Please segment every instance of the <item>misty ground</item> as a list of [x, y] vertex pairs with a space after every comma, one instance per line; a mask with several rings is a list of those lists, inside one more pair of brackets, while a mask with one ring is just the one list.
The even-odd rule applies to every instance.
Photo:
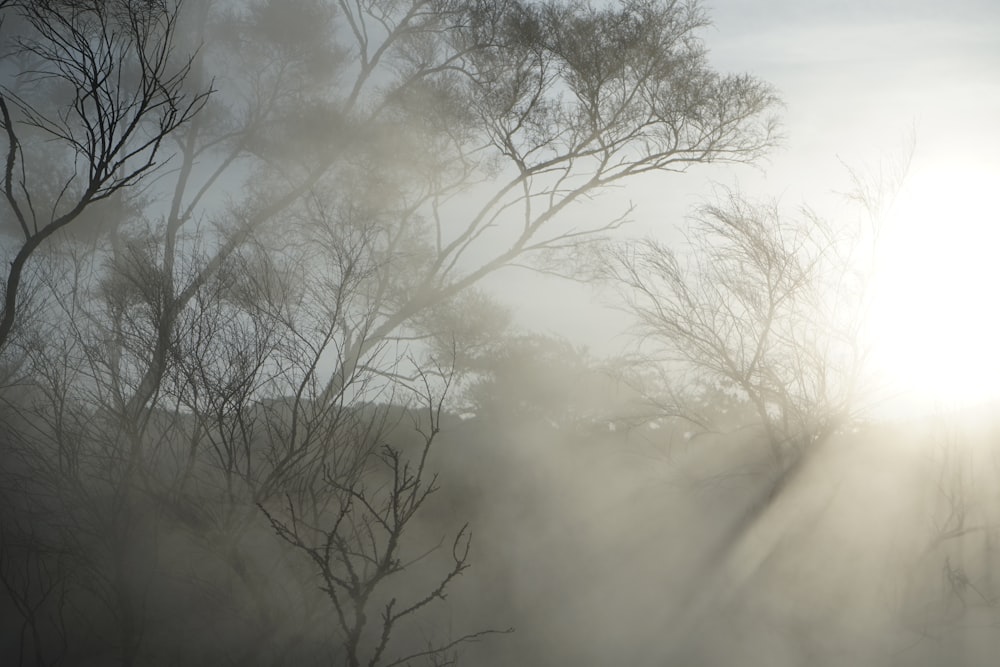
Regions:
[[[800, 467], [778, 486], [768, 449], [748, 430], [696, 435], [668, 426], [609, 427], [605, 422], [557, 426], [543, 418], [446, 417], [428, 463], [441, 486], [405, 537], [408, 555], [431, 553], [394, 579], [388, 594], [411, 599], [438, 581], [452, 535], [467, 521], [474, 537], [470, 568], [451, 586], [446, 601], [396, 633], [400, 642], [438, 642], [484, 628], [515, 630], [461, 646], [455, 664], [484, 666], [735, 665], [778, 667], [800, 665], [990, 665], [1000, 650], [997, 567], [997, 490], [999, 418], [985, 410], [861, 426], [838, 433], [806, 454]], [[327, 654], [333, 621], [304, 558], [286, 550], [260, 515], [238, 541], [242, 561], [254, 575], [235, 589], [225, 567], [187, 529], [163, 527], [152, 545], [155, 570], [146, 587], [150, 607], [143, 663], [180, 664], [192, 657], [240, 656], [253, 665], [268, 658], [245, 633], [262, 607], [276, 631], [263, 645], [288, 646], [272, 657], [282, 664], [338, 661]], [[18, 618], [5, 606], [5, 655], [16, 651]], [[406, 434], [411, 425], [401, 420], [390, 435], [408, 456], [415, 454]], [[75, 653], [68, 664], [103, 664], [96, 658]], [[96, 604], [90, 612], [98, 628], [104, 615]], [[204, 597], [215, 580], [218, 599]], [[376, 471], [367, 480], [371, 489], [380, 485]]]
[[[462, 664], [483, 665], [893, 665], [988, 664], [1000, 648], [990, 563], [995, 563], [994, 528], [933, 542], [951, 510], [942, 496], [940, 425], [929, 419], [910, 423], [872, 427], [837, 436], [816, 453], [774, 501], [745, 525], [769, 485], [765, 451], [754, 452], [736, 437], [705, 437], [667, 447], [650, 431], [577, 442], [571, 438], [555, 442], [514, 428], [502, 433], [503, 448], [461, 438], [465, 423], [447, 438], [448, 479], [462, 479], [479, 493], [475, 512], [476, 564], [452, 599], [456, 619], [501, 619], [516, 626], [516, 633], [464, 649]], [[962, 435], [980, 443], [963, 451], [980, 480], [966, 477], [967, 490], [985, 500], [994, 493], [987, 470], [995, 470], [996, 423]], [[970, 511], [964, 527], [990, 523]], [[967, 571], [967, 587], [955, 586]]]

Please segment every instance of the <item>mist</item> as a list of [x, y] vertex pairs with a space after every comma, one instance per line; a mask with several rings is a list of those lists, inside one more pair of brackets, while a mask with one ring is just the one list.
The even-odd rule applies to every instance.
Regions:
[[935, 7], [887, 4], [870, 17], [854, 7], [657, 0], [631, 2], [226, 0], [0, 0], [0, 143], [4, 158], [0, 234], [0, 663], [48, 665], [652, 665], [992, 665], [997, 654], [1000, 434], [991, 295], [987, 200], [997, 89], [993, 8], [969, 1], [944, 18]]

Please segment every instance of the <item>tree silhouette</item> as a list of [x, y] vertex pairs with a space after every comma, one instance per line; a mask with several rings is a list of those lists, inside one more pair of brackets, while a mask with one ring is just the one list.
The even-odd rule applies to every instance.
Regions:
[[[445, 658], [451, 641], [416, 639], [402, 602], [385, 612], [390, 640], [367, 643], [359, 615], [416, 577], [380, 539], [421, 543], [416, 499], [398, 519], [385, 517], [435, 485], [404, 447], [402, 431], [391, 417], [398, 405], [441, 404], [460, 337], [444, 316], [474, 312], [476, 285], [498, 269], [578, 247], [623, 224], [624, 217], [580, 223], [575, 205], [640, 173], [683, 171], [699, 162], [753, 162], [776, 142], [772, 88], [746, 75], [725, 76], [712, 70], [697, 34], [707, 21], [697, 2], [643, 0], [614, 7], [509, 1], [231, 2], [56, 2], [8, 4], [5, 18], [26, 21], [32, 30], [7, 58], [20, 77], [6, 88], [8, 230], [24, 236], [7, 283], [1, 349], [8, 371], [3, 389], [2, 579], [25, 639], [5, 652], [12, 660], [193, 663], [320, 662], [331, 656]], [[379, 594], [340, 608], [314, 586], [316, 574], [343, 599], [378, 584]], [[466, 564], [463, 532], [442, 580], [449, 585]], [[385, 565], [353, 582], [340, 570], [351, 560]]]

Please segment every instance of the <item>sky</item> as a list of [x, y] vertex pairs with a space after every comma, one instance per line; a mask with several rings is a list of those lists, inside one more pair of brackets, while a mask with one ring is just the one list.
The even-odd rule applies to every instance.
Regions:
[[[783, 99], [783, 145], [758, 167], [703, 167], [680, 176], [668, 174], [641, 181], [615, 196], [638, 205], [626, 235], [671, 237], [692, 207], [711, 195], [714, 182], [736, 187], [752, 196], [775, 197], [790, 208], [806, 202], [822, 213], [849, 184], [846, 165], [864, 172], [899, 159], [913, 143], [913, 156], [908, 176], [884, 225], [882, 274], [877, 286], [875, 337], [881, 341], [877, 361], [893, 383], [917, 392], [921, 401], [938, 403], [956, 398], [1000, 397], [1000, 356], [992, 341], [1000, 339], [1000, 321], [992, 312], [993, 285], [1000, 285], [994, 250], [1000, 245], [1000, 217], [992, 201], [1000, 171], [1000, 3], [983, 0], [940, 2], [889, 0], [876, 1], [712, 0], [704, 3], [714, 24], [703, 33], [712, 65], [725, 72], [749, 72], [774, 85]], [[601, 310], [593, 292], [550, 279], [538, 287], [538, 277], [511, 270], [495, 279], [506, 287], [531, 284], [535, 299], [520, 299], [514, 306], [519, 319], [537, 329], [576, 340], [599, 352], [621, 349], [626, 321], [612, 310]], [[553, 297], [564, 306], [552, 310]]]

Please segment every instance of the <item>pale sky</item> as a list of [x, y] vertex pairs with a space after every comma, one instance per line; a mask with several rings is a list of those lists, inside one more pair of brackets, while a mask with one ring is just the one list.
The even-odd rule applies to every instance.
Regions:
[[717, 25], [706, 37], [715, 63], [723, 70], [745, 69], [776, 85], [786, 101], [786, 148], [774, 157], [775, 167], [837, 153], [846, 159], [871, 157], [870, 152], [915, 125], [919, 158], [991, 162], [1000, 148], [1000, 130], [995, 123], [1000, 113], [1000, 3], [970, 0], [954, 2], [809, 2], [717, 0], [709, 5]]
[[[918, 354], [940, 367], [931, 373], [921, 369], [922, 381], [943, 387], [948, 382], [978, 383], [976, 391], [1000, 395], [1000, 354], [987, 351], [1000, 336], [997, 317], [989, 313], [1000, 275], [992, 266], [1000, 237], [1000, 218], [993, 203], [1000, 178], [1000, 3], [993, 0], [924, 1], [904, 0], [863, 1], [715, 0], [704, 2], [715, 24], [703, 33], [713, 64], [722, 71], [751, 73], [775, 85], [784, 100], [783, 121], [784, 144], [757, 170], [745, 167], [694, 168], [685, 176], [666, 174], [643, 182], [613, 196], [639, 205], [629, 235], [669, 234], [693, 206], [711, 192], [713, 181], [740, 187], [744, 192], [777, 197], [791, 208], [805, 201], [822, 210], [836, 192], [848, 188], [844, 163], [860, 168], [899, 156], [909, 135], [915, 136], [915, 152], [908, 183], [900, 195], [889, 256], [894, 256], [879, 310], [881, 333], [898, 359], [882, 361], [898, 370]], [[551, 280], [539, 287], [537, 276], [505, 270], [490, 284], [517, 290], [516, 313], [527, 326], [580, 341], [603, 353], [621, 349], [623, 320], [615, 312], [600, 309], [591, 292]], [[973, 365], [979, 377], [969, 381], [963, 374]]]

